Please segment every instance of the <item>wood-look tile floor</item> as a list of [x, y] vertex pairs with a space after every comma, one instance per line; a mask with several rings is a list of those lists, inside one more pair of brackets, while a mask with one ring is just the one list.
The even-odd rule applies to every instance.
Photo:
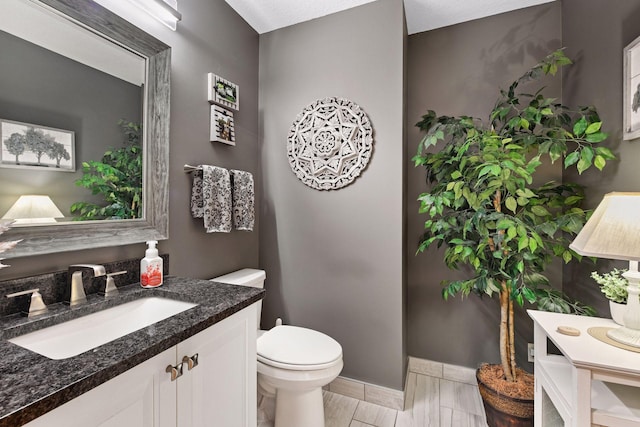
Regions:
[[404, 411], [398, 411], [327, 391], [323, 392], [325, 408], [325, 427], [487, 427], [485, 416], [477, 386], [464, 382], [430, 376], [410, 371], [407, 379]]

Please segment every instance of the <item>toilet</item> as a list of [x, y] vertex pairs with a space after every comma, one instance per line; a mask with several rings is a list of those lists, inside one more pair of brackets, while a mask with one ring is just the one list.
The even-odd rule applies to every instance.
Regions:
[[[320, 332], [311, 329], [287, 325], [278, 325], [266, 332], [259, 329], [262, 300], [258, 305], [257, 369], [258, 373], [258, 392], [267, 397], [275, 397], [275, 427], [325, 427], [322, 388], [336, 378], [343, 368], [342, 349], [339, 343], [332, 338]], [[265, 271], [254, 269], [243, 269], [212, 279], [213, 281], [229, 284], [263, 288], [266, 277]]]

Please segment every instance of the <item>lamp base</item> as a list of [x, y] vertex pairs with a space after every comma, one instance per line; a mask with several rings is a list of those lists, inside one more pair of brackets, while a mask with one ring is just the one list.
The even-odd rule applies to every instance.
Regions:
[[623, 344], [634, 347], [640, 348], [640, 330], [631, 329], [623, 326], [619, 328], [609, 330], [606, 334], [611, 339]]

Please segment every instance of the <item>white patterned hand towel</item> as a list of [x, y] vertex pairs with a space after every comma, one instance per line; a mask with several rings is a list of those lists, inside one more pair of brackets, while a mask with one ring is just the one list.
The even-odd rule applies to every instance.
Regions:
[[216, 232], [230, 232], [232, 227], [231, 206], [231, 185], [230, 174], [228, 170], [216, 166], [202, 165], [202, 175], [198, 171], [194, 174], [194, 178], [192, 191], [191, 210], [193, 218], [204, 218], [204, 225], [207, 233]]
[[202, 190], [203, 182], [203, 173], [201, 165], [199, 168], [192, 173], [193, 178], [191, 200], [191, 212], [193, 218], [204, 218], [204, 213], [203, 188]]
[[249, 172], [237, 170], [230, 170], [232, 182], [232, 196], [233, 224], [235, 229], [245, 231], [252, 231], [255, 223], [254, 200], [255, 196], [253, 175]]

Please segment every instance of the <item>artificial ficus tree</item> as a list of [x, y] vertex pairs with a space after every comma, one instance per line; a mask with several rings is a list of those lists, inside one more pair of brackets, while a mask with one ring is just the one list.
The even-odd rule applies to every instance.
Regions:
[[568, 248], [571, 237], [578, 233], [590, 213], [580, 207], [584, 191], [578, 184], [551, 182], [536, 186], [534, 179], [546, 156], [552, 162], [563, 160], [565, 168], [575, 167], [580, 174], [591, 167], [602, 170], [607, 161], [615, 158], [611, 150], [599, 144], [608, 137], [601, 129], [602, 123], [594, 106], [571, 110], [553, 98], [545, 97], [541, 90], [533, 94], [521, 93], [521, 85], [554, 74], [563, 66], [571, 63], [561, 49], [552, 53], [511, 84], [508, 90], [502, 90], [487, 122], [467, 116], [456, 117], [438, 116], [430, 110], [417, 125], [425, 134], [414, 159], [416, 166], [426, 167], [428, 191], [419, 196], [420, 212], [426, 214], [425, 232], [417, 251], [421, 252], [433, 245], [445, 245], [444, 262], [449, 268], [456, 269], [465, 264], [473, 273], [469, 279], [444, 282], [443, 295], [445, 299], [460, 294], [497, 295], [500, 303], [500, 357], [506, 381], [514, 381], [516, 373], [514, 338], [514, 305], [522, 306], [527, 301], [545, 310], [591, 314], [591, 309], [565, 299], [562, 293], [552, 288], [544, 270], [554, 257], [561, 257], [566, 263], [580, 256]]

